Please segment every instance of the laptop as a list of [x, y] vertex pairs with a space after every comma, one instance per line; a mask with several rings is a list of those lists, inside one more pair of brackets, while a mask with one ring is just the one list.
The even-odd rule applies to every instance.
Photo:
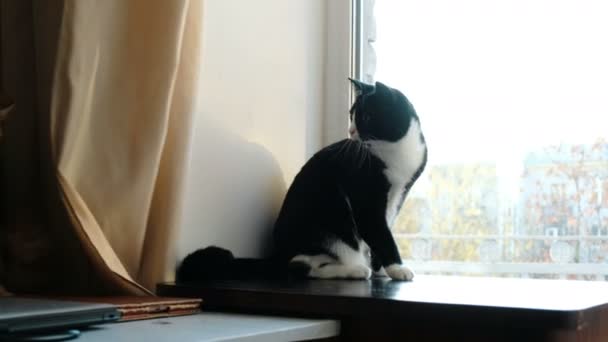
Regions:
[[28, 333], [46, 330], [71, 329], [96, 324], [114, 321], [118, 320], [121, 315], [116, 306], [109, 304], [90, 303], [70, 301], [17, 297], [0, 297], [0, 339], [4, 336], [11, 334]]

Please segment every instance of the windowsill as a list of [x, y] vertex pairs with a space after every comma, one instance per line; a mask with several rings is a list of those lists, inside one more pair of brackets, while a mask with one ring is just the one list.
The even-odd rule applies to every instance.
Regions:
[[534, 336], [567, 332], [569, 334], [589, 334], [588, 329], [608, 337], [608, 283], [594, 282], [522, 279], [449, 277], [443, 276], [417, 276], [413, 282], [394, 282], [384, 278], [367, 281], [314, 280], [293, 282], [253, 281], [236, 281], [208, 282], [197, 284], [159, 284], [158, 289], [159, 295], [203, 297], [206, 309], [262, 313], [278, 313], [301, 316], [339, 318], [346, 322], [343, 326], [357, 329], [346, 321], [374, 321], [378, 324], [387, 324], [393, 320], [400, 323], [398, 327], [391, 326], [400, 333], [411, 335], [412, 330], [428, 330], [433, 328], [435, 335], [443, 329], [466, 336], [472, 332], [502, 336], [520, 336], [522, 330]]

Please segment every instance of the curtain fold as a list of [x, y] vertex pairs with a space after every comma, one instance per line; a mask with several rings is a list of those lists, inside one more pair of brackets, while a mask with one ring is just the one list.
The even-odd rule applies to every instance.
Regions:
[[[3, 71], [18, 66], [25, 72], [28, 66], [32, 68], [29, 83], [37, 88], [18, 87], [18, 77], [3, 77], [18, 110], [6, 122], [26, 122], [39, 134], [23, 133], [25, 127], [9, 127], [13, 135], [6, 147], [12, 158], [5, 158], [4, 169], [15, 168], [1, 180], [6, 185], [18, 178], [30, 186], [23, 202], [3, 205], [3, 213], [17, 209], [27, 214], [15, 216], [6, 225], [6, 247], [14, 248], [20, 241], [14, 237], [28, 231], [48, 252], [11, 250], [3, 259], [8, 266], [3, 278], [8, 288], [23, 292], [24, 269], [31, 268], [30, 277], [46, 281], [46, 286], [29, 286], [28, 291], [53, 291], [53, 278], [60, 274], [63, 282], [87, 292], [148, 294], [157, 281], [168, 280], [172, 278], [174, 233], [179, 224], [184, 172], [188, 158], [191, 133], [191, 123], [197, 91], [197, 80], [201, 41], [202, 1], [124, 0], [19, 1], [4, 0], [2, 15], [3, 39], [7, 31], [22, 28], [12, 45], [3, 41], [3, 52], [28, 39], [29, 49], [14, 53], [14, 57], [3, 61]], [[32, 21], [7, 22], [4, 7], [18, 6]], [[11, 188], [2, 197], [8, 200], [18, 196], [19, 189]], [[83, 275], [71, 277], [61, 264]], [[26, 156], [29, 163], [16, 163], [15, 159]], [[44, 217], [29, 224], [27, 217]], [[26, 152], [19, 143], [33, 145]], [[32, 174], [17, 176], [24, 169]], [[31, 261], [23, 261], [37, 253]]]

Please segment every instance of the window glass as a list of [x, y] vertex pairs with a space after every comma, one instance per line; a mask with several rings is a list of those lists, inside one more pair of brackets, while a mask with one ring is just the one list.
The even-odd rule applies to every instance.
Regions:
[[431, 273], [604, 280], [608, 277], [608, 19], [608, 2], [599, 0], [430, 0], [375, 0], [374, 10], [375, 79], [400, 89], [408, 96], [418, 111], [429, 148], [429, 163], [422, 177], [414, 187], [393, 228], [404, 258], [419, 273]]

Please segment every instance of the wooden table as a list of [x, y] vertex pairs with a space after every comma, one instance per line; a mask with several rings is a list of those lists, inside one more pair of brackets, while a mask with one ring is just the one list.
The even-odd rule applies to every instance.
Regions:
[[201, 297], [205, 299], [205, 310], [225, 310], [243, 312], [340, 319], [342, 340], [382, 340], [502, 341], [608, 341], [608, 283], [576, 281], [464, 277], [419, 276], [412, 282], [394, 282], [384, 278], [361, 281], [333, 280], [285, 281], [221, 281], [192, 284], [159, 284], [158, 291], [159, 295]]

